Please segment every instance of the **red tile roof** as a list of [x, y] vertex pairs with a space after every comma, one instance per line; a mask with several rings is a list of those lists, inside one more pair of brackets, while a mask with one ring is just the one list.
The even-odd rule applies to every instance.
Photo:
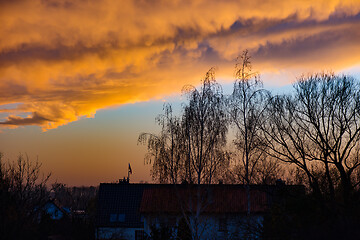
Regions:
[[[247, 213], [247, 199], [246, 188], [242, 185], [178, 185], [174, 186], [170, 185], [165, 185], [153, 188], [144, 189], [140, 209], [140, 213], [181, 213], [182, 209], [186, 211], [193, 211], [199, 203], [202, 213]], [[267, 210], [267, 193], [259, 189], [250, 189], [251, 212], [263, 212]]]

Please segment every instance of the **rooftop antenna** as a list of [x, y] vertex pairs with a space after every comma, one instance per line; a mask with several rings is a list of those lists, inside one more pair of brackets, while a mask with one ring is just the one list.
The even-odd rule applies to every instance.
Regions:
[[130, 163], [128, 165], [128, 174], [127, 181], [129, 184], [130, 174], [132, 174], [132, 171]]

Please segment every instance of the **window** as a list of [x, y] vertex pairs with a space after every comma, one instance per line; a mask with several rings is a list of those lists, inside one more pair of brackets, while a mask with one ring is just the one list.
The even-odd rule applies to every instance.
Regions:
[[118, 222], [125, 222], [125, 214], [118, 214]]
[[125, 214], [110, 214], [110, 222], [125, 222]]
[[117, 214], [110, 214], [110, 222], [116, 222], [117, 220]]
[[225, 218], [219, 218], [219, 230], [217, 231], [222, 232], [227, 232], [227, 219]]
[[144, 230], [135, 230], [135, 240], [145, 240], [145, 234]]

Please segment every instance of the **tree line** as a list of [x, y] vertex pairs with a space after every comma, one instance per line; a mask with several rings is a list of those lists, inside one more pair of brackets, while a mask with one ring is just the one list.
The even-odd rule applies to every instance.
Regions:
[[[241, 183], [249, 186], [253, 184], [274, 184], [276, 180], [281, 178], [290, 184], [304, 184], [307, 190], [307, 200], [302, 204], [308, 203], [307, 210], [312, 209], [320, 216], [328, 232], [345, 229], [358, 220], [358, 212], [360, 175], [360, 82], [349, 75], [339, 75], [329, 72], [316, 73], [298, 78], [293, 85], [293, 92], [276, 95], [265, 89], [258, 73], [252, 71], [251, 60], [248, 51], [244, 51], [235, 64], [235, 77], [232, 94], [224, 95], [220, 84], [216, 82], [214, 68], [210, 69], [202, 80], [199, 88], [192, 86], [184, 86], [183, 91], [188, 100], [182, 106], [180, 113], [176, 114], [170, 104], [164, 104], [163, 112], [155, 120], [162, 130], [158, 133], [143, 133], [139, 135], [139, 143], [146, 144], [148, 150], [145, 161], [152, 166], [151, 174], [154, 180], [160, 183], [172, 183], [176, 184], [184, 182], [196, 184], [233, 183]], [[292, 215], [287, 208], [287, 213], [281, 215], [284, 221]], [[293, 217], [298, 216], [300, 206], [296, 205], [298, 209]]]

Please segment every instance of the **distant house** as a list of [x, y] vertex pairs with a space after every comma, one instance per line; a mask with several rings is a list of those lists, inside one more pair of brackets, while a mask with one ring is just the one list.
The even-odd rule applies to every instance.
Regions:
[[[248, 204], [246, 187], [242, 185], [230, 185], [220, 184], [204, 185], [182, 184], [177, 185], [165, 184], [139, 184], [120, 183], [116, 184], [100, 184], [96, 225], [96, 239], [112, 239], [143, 240], [144, 236], [150, 234], [152, 227], [160, 228], [165, 226], [174, 230], [175, 234], [180, 224], [185, 222], [190, 223], [192, 228], [197, 230], [202, 239], [214, 239], [241, 238], [249, 222], [256, 227], [261, 227], [265, 215], [274, 200], [274, 193], [279, 186], [250, 186], [250, 206], [251, 218], [247, 217]], [[256, 228], [252, 228], [253, 236], [256, 239]]]
[[64, 217], [68, 215], [67, 211], [60, 206], [55, 200], [51, 199], [45, 203], [41, 209], [42, 214], [44, 214], [48, 216], [51, 220], [60, 220], [64, 218]]

